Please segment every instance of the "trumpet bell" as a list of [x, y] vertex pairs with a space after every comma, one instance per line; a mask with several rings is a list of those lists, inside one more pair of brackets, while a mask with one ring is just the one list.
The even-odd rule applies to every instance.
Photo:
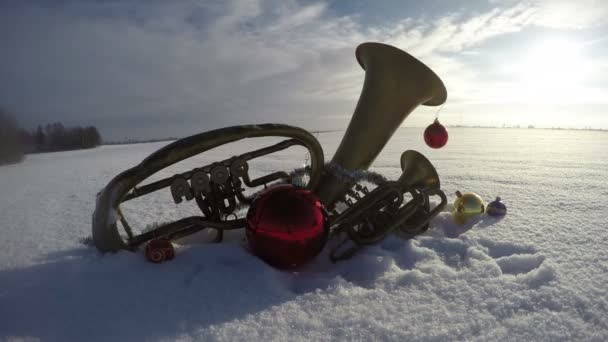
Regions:
[[435, 168], [429, 160], [425, 156], [418, 152], [413, 150], [407, 150], [402, 154], [400, 159], [401, 167], [403, 172], [398, 181], [407, 189], [417, 189], [440, 190], [440, 182], [438, 174]]

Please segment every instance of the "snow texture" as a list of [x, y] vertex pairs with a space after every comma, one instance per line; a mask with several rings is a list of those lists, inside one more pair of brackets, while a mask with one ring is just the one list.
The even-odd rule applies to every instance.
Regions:
[[[30, 155], [23, 163], [0, 168], [0, 340], [89, 341], [311, 341], [446, 341], [457, 340], [484, 341], [608, 341], [608, 234], [606, 222], [608, 187], [608, 134], [600, 132], [501, 129], [451, 129], [449, 145], [438, 151], [423, 146], [422, 129], [399, 129], [371, 168], [392, 180], [400, 176], [399, 156], [406, 149], [418, 149], [434, 163], [451, 202], [456, 190], [477, 192], [488, 202], [500, 194], [509, 211], [503, 220], [482, 216], [460, 227], [452, 222], [449, 210], [440, 214], [425, 235], [406, 241], [393, 236], [346, 261], [333, 265], [327, 259], [327, 249], [312, 263], [290, 273], [274, 269], [248, 253], [242, 231], [231, 233], [224, 244], [204, 244], [205, 233], [184, 240], [177, 248], [176, 260], [158, 265], [146, 262], [142, 254], [126, 252], [103, 255], [81, 242], [89, 236], [97, 192], [116, 174], [135, 164], [166, 143], [106, 146], [90, 150]], [[140, 228], [197, 213], [193, 203], [174, 205], [168, 190], [129, 204], [123, 209], [128, 221]], [[158, 178], [266, 145], [271, 139], [259, 139], [227, 145], [163, 171]], [[255, 175], [301, 167], [307, 156], [304, 149], [294, 148], [250, 164]], [[343, 132], [318, 134], [329, 161]]]

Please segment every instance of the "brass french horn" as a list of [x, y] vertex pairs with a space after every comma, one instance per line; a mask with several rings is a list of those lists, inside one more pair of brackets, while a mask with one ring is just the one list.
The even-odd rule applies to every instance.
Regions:
[[[440, 189], [439, 177], [434, 167], [426, 158], [416, 151], [405, 151], [401, 158], [402, 175], [396, 181], [388, 181], [380, 177], [366, 177], [374, 174], [366, 171], [407, 116], [419, 105], [437, 106], [446, 102], [447, 92], [440, 78], [424, 64], [406, 52], [389, 45], [377, 43], [364, 43], [356, 48], [356, 58], [366, 72], [363, 89], [349, 126], [331, 162], [324, 164], [322, 147], [313, 135], [301, 128], [278, 124], [235, 126], [201, 133], [173, 142], [148, 157], [136, 166], [117, 175], [98, 195], [92, 222], [93, 243], [101, 251], [134, 250], [144, 243], [158, 237], [176, 239], [206, 229], [214, 229], [217, 233], [215, 241], [221, 242], [224, 230], [244, 228], [246, 219], [237, 217], [237, 208], [252, 204], [253, 198], [243, 195], [244, 187], [253, 188], [292, 181], [296, 172], [278, 171], [256, 179], [250, 179], [248, 164], [250, 160], [298, 145], [306, 147], [311, 157], [311, 165], [305, 171], [311, 177], [306, 187], [316, 193], [329, 211], [332, 234], [347, 236], [330, 252], [333, 261], [346, 259], [363, 246], [378, 242], [391, 232], [398, 231], [410, 237], [423, 232], [431, 219], [446, 206], [446, 197]], [[138, 234], [132, 229], [120, 207], [122, 203], [166, 188], [170, 190], [175, 203], [194, 199], [201, 210], [203, 216], [193, 216], [159, 226], [152, 230]], [[145, 185], [140, 184], [155, 173], [173, 164], [221, 145], [243, 139], [273, 136], [289, 138], [277, 144], [212, 163]], [[371, 191], [359, 182], [365, 178], [377, 186]], [[431, 209], [431, 196], [438, 196], [441, 201]]]

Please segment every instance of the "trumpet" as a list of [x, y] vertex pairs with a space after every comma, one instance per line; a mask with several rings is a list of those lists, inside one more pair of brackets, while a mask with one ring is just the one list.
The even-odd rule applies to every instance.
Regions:
[[[364, 43], [357, 47], [355, 55], [365, 74], [364, 86], [350, 123], [332, 160], [325, 164], [321, 145], [313, 135], [302, 128], [281, 124], [268, 124], [233, 126], [201, 133], [178, 140], [153, 153], [137, 165], [117, 175], [97, 196], [97, 202], [92, 221], [93, 244], [102, 252], [114, 252], [120, 250], [136, 250], [143, 244], [160, 237], [174, 240], [208, 228], [217, 231], [213, 242], [222, 242], [224, 230], [240, 229], [247, 225], [246, 219], [237, 215], [238, 210], [252, 205], [257, 195], [245, 196], [245, 190], [293, 182], [298, 173], [306, 173], [309, 177], [307, 184], [299, 185], [317, 196], [327, 213], [330, 236], [342, 235], [346, 237], [329, 253], [333, 262], [351, 257], [360, 248], [380, 241], [393, 231], [408, 238], [426, 231], [430, 221], [445, 207], [447, 200], [440, 188], [439, 176], [430, 161], [418, 152], [409, 150], [401, 156], [402, 175], [392, 182], [367, 170], [405, 118], [419, 105], [438, 106], [446, 102], [447, 92], [440, 78], [429, 68], [410, 54], [392, 46], [379, 43]], [[188, 217], [162, 225], [143, 233], [135, 234], [121, 208], [124, 202], [169, 188], [174, 202], [195, 201], [203, 215]], [[269, 136], [287, 138], [279, 143], [195, 168], [145, 185], [140, 184], [164, 168], [222, 145], [244, 139]], [[277, 171], [255, 179], [249, 176], [249, 161], [286, 149], [293, 146], [304, 146], [310, 155], [310, 166], [296, 171]], [[432, 208], [430, 199], [433, 195], [439, 197], [439, 203]], [[371, 182], [376, 187], [370, 191], [361, 181]]]

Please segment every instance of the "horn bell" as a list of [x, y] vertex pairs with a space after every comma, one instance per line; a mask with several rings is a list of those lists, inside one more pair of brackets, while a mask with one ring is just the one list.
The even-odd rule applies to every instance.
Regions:
[[407, 189], [415, 188], [416, 189], [440, 190], [440, 182], [438, 174], [435, 168], [429, 160], [425, 156], [418, 152], [413, 150], [406, 150], [401, 156], [400, 162], [403, 172], [398, 181]]
[[[411, 55], [395, 47], [379, 43], [368, 42], [358, 46], [356, 50], [357, 60], [366, 73], [362, 92], [347, 130], [330, 164], [349, 171], [364, 170], [368, 168], [378, 155], [396, 130], [410, 113], [419, 105], [436, 106], [443, 104], [447, 98], [447, 91], [441, 79], [427, 66]], [[319, 183], [313, 190], [327, 207], [332, 207], [346, 192], [348, 185], [326, 169]]]

